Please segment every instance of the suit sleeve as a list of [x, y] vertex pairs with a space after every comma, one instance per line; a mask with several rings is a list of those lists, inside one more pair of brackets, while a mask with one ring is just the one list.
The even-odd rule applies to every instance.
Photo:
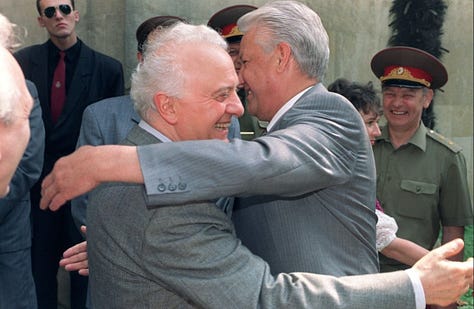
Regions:
[[[361, 145], [368, 142], [362, 127], [360, 116], [346, 106], [339, 109], [328, 109], [327, 114], [315, 114], [314, 107], [294, 108], [285, 115], [283, 129], [277, 130], [251, 141], [233, 140], [229, 143], [216, 140], [179, 142], [142, 146], [138, 147], [138, 154], [150, 203], [161, 205], [184, 203], [192, 201], [213, 199], [223, 196], [273, 195], [286, 196], [296, 196], [334, 185], [339, 185], [348, 181], [353, 173], [356, 162], [373, 160], [371, 149]], [[171, 182], [178, 184], [178, 190], [172, 192], [165, 190]], [[364, 147], [365, 151], [361, 156], [358, 150]]]
[[153, 279], [163, 284], [190, 302], [204, 308], [340, 308], [345, 307], [356, 308], [415, 308], [414, 292], [408, 276], [404, 271], [391, 273], [344, 277], [340, 278], [306, 273], [296, 273], [271, 275], [268, 264], [250, 252], [233, 234], [233, 227], [222, 211], [212, 205], [199, 204], [180, 207], [160, 208], [146, 228], [143, 251], [140, 255], [143, 259], [143, 266]]

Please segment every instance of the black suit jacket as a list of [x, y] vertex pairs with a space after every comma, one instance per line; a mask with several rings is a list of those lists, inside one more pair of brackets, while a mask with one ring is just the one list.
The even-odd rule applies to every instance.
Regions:
[[89, 105], [105, 98], [121, 95], [124, 93], [124, 82], [122, 66], [120, 62], [110, 57], [95, 51], [83, 43], [75, 71], [68, 92], [64, 108], [56, 124], [51, 120], [51, 114], [49, 92], [51, 85], [48, 84], [48, 50], [47, 43], [27, 47], [14, 54], [21, 67], [26, 78], [34, 82], [38, 90], [40, 102], [43, 112], [43, 120], [46, 132], [45, 157], [43, 175], [47, 174], [52, 168], [56, 160], [74, 151], [79, 133], [84, 109]]

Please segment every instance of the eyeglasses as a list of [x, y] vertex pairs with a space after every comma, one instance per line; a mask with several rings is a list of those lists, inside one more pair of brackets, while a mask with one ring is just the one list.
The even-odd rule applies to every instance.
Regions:
[[62, 4], [57, 7], [52, 6], [44, 9], [44, 15], [48, 18], [52, 18], [54, 17], [56, 12], [56, 8], [58, 8], [62, 15], [69, 15], [72, 11], [72, 9], [70, 5], [64, 4]]

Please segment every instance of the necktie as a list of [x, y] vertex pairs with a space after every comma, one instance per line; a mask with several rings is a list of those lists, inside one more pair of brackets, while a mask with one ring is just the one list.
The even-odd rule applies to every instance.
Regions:
[[64, 50], [59, 52], [60, 58], [54, 72], [51, 91], [51, 114], [53, 122], [55, 123], [59, 117], [63, 108], [66, 96], [66, 84], [65, 86], [66, 78], [65, 54]]

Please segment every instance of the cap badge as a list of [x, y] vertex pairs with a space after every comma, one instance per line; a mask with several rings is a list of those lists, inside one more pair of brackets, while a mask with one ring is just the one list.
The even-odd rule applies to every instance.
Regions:
[[411, 81], [412, 82], [416, 82], [425, 86], [429, 88], [431, 84], [431, 77], [424, 71], [416, 68], [399, 66], [390, 66], [385, 69], [384, 75], [380, 77], [380, 81], [395, 79]]

